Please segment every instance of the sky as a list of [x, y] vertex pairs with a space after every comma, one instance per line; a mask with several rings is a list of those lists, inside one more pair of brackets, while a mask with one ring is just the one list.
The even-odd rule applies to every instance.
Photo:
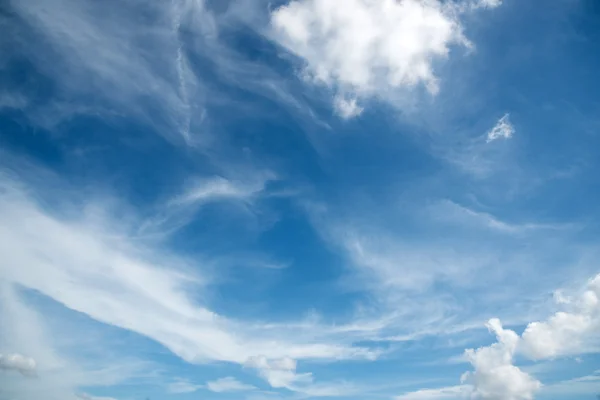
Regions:
[[600, 394], [600, 210], [597, 199], [600, 194], [600, 3], [595, 0], [250, 0], [6, 0], [0, 10], [0, 400], [135, 400], [472, 399], [490, 400], [593, 399]]

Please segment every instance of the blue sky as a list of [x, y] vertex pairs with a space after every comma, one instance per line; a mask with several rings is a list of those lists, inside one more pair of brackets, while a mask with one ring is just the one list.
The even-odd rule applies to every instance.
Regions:
[[345, 399], [590, 399], [600, 393], [600, 245], [599, 174], [600, 116], [600, 7], [595, 0], [294, 0], [171, 0], [13, 0], [0, 7], [0, 305], [0, 399], [165, 400], [209, 399], [290, 400], [331, 397]]

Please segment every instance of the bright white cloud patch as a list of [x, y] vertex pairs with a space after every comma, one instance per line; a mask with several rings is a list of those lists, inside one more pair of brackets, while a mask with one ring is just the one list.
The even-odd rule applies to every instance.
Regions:
[[205, 384], [208, 390], [219, 393], [224, 392], [233, 392], [246, 391], [255, 389], [255, 387], [251, 385], [245, 384], [232, 377], [226, 377], [214, 381], [210, 381]]
[[30, 376], [35, 374], [36, 368], [36, 361], [32, 358], [26, 357], [20, 354], [14, 354], [4, 355], [0, 354], [0, 369], [7, 370], [12, 370], [17, 371], [22, 374], [26, 376]]
[[600, 274], [589, 281], [585, 291], [575, 299], [560, 297], [559, 301], [571, 309], [567, 312], [557, 312], [546, 321], [530, 323], [522, 335], [523, 341], [523, 351], [532, 358], [537, 359], [551, 358], [566, 355], [586, 353], [592, 345], [592, 341], [598, 342], [597, 334], [600, 330]]
[[498, 319], [490, 320], [487, 327], [497, 335], [497, 343], [476, 350], [470, 349], [465, 352], [466, 357], [473, 366], [476, 371], [463, 374], [463, 380], [473, 386], [472, 396], [479, 399], [491, 399], [524, 400], [533, 399], [535, 394], [541, 387], [541, 383], [513, 364], [513, 357], [517, 351], [532, 359], [545, 359], [588, 352], [590, 347], [598, 345], [597, 333], [600, 329], [600, 274], [588, 281], [585, 291], [575, 299], [558, 296], [559, 303], [566, 304], [572, 308], [571, 312], [557, 312], [546, 321], [529, 323], [521, 337], [511, 330], [504, 329]]
[[476, 350], [470, 349], [465, 352], [467, 358], [476, 370], [463, 375], [463, 380], [467, 381], [473, 385], [472, 398], [495, 400], [499, 399], [508, 400], [524, 400], [533, 399], [535, 392], [541, 387], [541, 383], [514, 365], [513, 360], [519, 341], [519, 337], [514, 331], [503, 329], [498, 319], [491, 319], [488, 324], [488, 329], [496, 334], [498, 342], [490, 346], [480, 348]]
[[[294, 54], [304, 59], [308, 76], [318, 82], [363, 96], [378, 95], [390, 89], [409, 88], [421, 85], [434, 95], [439, 89], [439, 80], [434, 71], [436, 61], [446, 59], [452, 46], [471, 47], [470, 43], [463, 34], [460, 14], [484, 4], [489, 7], [496, 6], [501, 2], [491, 0], [475, 2], [454, 3], [431, 0], [424, 1], [416, 0], [348, 0], [341, 6], [337, 0], [295, 0], [277, 9], [272, 14], [273, 38]], [[339, 106], [336, 99], [336, 109], [345, 117]]]
[[500, 118], [494, 127], [488, 132], [487, 137], [487, 141], [489, 142], [500, 139], [510, 139], [515, 132], [515, 130], [509, 119], [509, 114], [505, 114], [502, 118]]
[[342, 96], [337, 96], [334, 101], [334, 106], [336, 111], [342, 119], [347, 119], [358, 116], [363, 112], [363, 108], [357, 104], [357, 98], [346, 98]]

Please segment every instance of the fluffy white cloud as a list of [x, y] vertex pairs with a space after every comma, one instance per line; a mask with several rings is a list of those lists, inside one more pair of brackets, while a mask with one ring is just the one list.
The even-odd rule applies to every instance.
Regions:
[[[434, 63], [447, 57], [452, 46], [472, 47], [470, 43], [463, 34], [460, 18], [461, 13], [484, 5], [490, 7], [500, 5], [499, 1], [489, 0], [473, 2], [442, 2], [438, 0], [346, 0], [342, 8], [336, 0], [295, 0], [274, 10], [272, 16], [273, 39], [306, 62], [306, 76], [316, 81], [360, 96], [381, 95], [390, 89], [411, 88], [422, 85], [431, 93], [435, 94], [439, 89], [438, 78], [434, 72]], [[346, 103], [344, 107], [339, 107], [339, 97], [335, 106], [341, 116], [356, 114], [356, 105]], [[352, 114], [339, 109], [352, 109]]]
[[509, 119], [509, 114], [507, 113], [497, 121], [496, 125], [487, 133], [487, 142], [489, 142], [500, 139], [510, 139], [515, 132], [515, 130]]
[[541, 383], [514, 365], [513, 360], [519, 341], [519, 337], [514, 331], [503, 329], [499, 320], [493, 318], [487, 325], [489, 330], [496, 334], [498, 342], [489, 346], [480, 348], [476, 350], [468, 349], [465, 353], [466, 357], [476, 370], [463, 375], [463, 380], [473, 385], [472, 397], [477, 399], [492, 400], [526, 400], [533, 399], [535, 392], [540, 389]]
[[536, 359], [551, 358], [566, 355], [585, 353], [593, 340], [598, 341], [594, 334], [600, 331], [600, 274], [588, 282], [584, 291], [577, 299], [566, 298], [557, 295], [557, 300], [572, 309], [568, 312], [560, 311], [551, 316], [547, 321], [533, 322], [528, 325], [522, 336], [523, 341], [522, 346], [524, 353], [530, 357]]
[[0, 369], [9, 370], [13, 370], [17, 371], [26, 376], [31, 376], [35, 375], [36, 367], [36, 361], [32, 358], [26, 357], [20, 354], [14, 354], [4, 355], [0, 354]]
[[358, 105], [356, 98], [347, 98], [343, 96], [339, 95], [334, 99], [334, 107], [339, 116], [344, 119], [348, 119], [360, 115], [364, 109]]
[[249, 358], [245, 365], [256, 369], [261, 377], [268, 381], [271, 386], [277, 388], [288, 388], [294, 383], [300, 381], [309, 381], [312, 379], [310, 374], [296, 374], [296, 368], [297, 364], [294, 359], [287, 357], [276, 359], [269, 359], [264, 356], [255, 356]]
[[251, 385], [245, 384], [232, 377], [226, 377], [214, 381], [210, 381], [205, 384], [208, 390], [219, 393], [224, 392], [235, 392], [253, 390], [256, 388]]
[[574, 299], [557, 294], [557, 302], [572, 307], [570, 312], [558, 312], [545, 321], [529, 323], [521, 337], [513, 331], [504, 329], [498, 319], [492, 319], [486, 326], [497, 335], [497, 343], [476, 350], [470, 349], [466, 350], [465, 355], [476, 371], [463, 374], [463, 380], [473, 386], [472, 398], [506, 400], [532, 399], [535, 393], [542, 387], [541, 383], [513, 364], [513, 357], [517, 351], [532, 359], [544, 359], [584, 353], [598, 348], [597, 333], [600, 329], [600, 274], [588, 281], [582, 293]]

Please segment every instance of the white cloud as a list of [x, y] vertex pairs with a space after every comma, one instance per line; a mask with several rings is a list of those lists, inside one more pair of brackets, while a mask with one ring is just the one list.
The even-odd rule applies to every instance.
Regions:
[[477, 7], [494, 8], [499, 6], [502, 4], [502, 0], [475, 0], [471, 3], [473, 7]]
[[36, 367], [36, 361], [32, 358], [26, 357], [20, 354], [14, 354], [4, 355], [0, 354], [0, 369], [9, 370], [14, 370], [19, 372], [23, 375], [27, 376], [31, 376], [35, 375]]
[[483, 347], [476, 350], [469, 349], [464, 353], [476, 371], [467, 373], [463, 376], [463, 380], [473, 385], [472, 398], [487, 400], [530, 400], [534, 398], [534, 394], [540, 389], [541, 383], [514, 365], [513, 358], [519, 342], [519, 337], [514, 331], [503, 329], [498, 319], [491, 319], [488, 324], [488, 329], [496, 334], [498, 342], [487, 347]]
[[457, 399], [464, 399], [471, 391], [471, 387], [467, 385], [459, 385], [461, 386], [456, 386], [433, 389], [424, 389], [404, 394], [396, 397], [396, 400], [414, 400]]
[[209, 179], [196, 180], [190, 183], [183, 194], [172, 200], [171, 204], [178, 205], [203, 204], [211, 201], [229, 199], [237, 199], [242, 200], [250, 198], [263, 190], [267, 181], [275, 177], [271, 174], [266, 174], [249, 182], [237, 182], [221, 177], [216, 177]]
[[253, 386], [248, 384], [243, 383], [232, 377], [226, 377], [214, 381], [210, 381], [205, 384], [208, 390], [219, 393], [224, 392], [234, 392], [247, 391], [257, 389]]
[[509, 114], [507, 113], [497, 121], [496, 125], [487, 133], [487, 142], [489, 142], [500, 139], [510, 139], [515, 132], [515, 130], [509, 119]]
[[[377, 351], [340, 342], [339, 337], [307, 335], [290, 335], [293, 329], [281, 324], [281, 329], [266, 330], [243, 322], [229, 319], [215, 313], [193, 300], [187, 291], [194, 287], [196, 295], [203, 290], [204, 279], [201, 264], [191, 268], [188, 262], [167, 251], [155, 242], [146, 243], [131, 235], [137, 229], [125, 225], [128, 217], [117, 221], [109, 217], [110, 212], [95, 212], [89, 207], [83, 215], [77, 204], [88, 204], [84, 199], [65, 204], [63, 195], [60, 209], [67, 210], [68, 218], [57, 212], [51, 212], [39, 206], [19, 184], [0, 175], [0, 251], [3, 255], [0, 271], [5, 280], [39, 292], [74, 310], [81, 312], [98, 321], [136, 332], [157, 341], [188, 362], [201, 362], [213, 360], [243, 364], [252, 356], [263, 355], [269, 360], [304, 359], [338, 360], [343, 359], [371, 359], [377, 356]], [[263, 376], [275, 385], [290, 383], [290, 373], [295, 376], [286, 363], [278, 361], [269, 365], [272, 370]]]
[[279, 359], [269, 359], [264, 356], [255, 356], [249, 358], [245, 365], [249, 367], [254, 368], [258, 371], [260, 376], [267, 380], [272, 387], [277, 388], [288, 388], [295, 382], [304, 380], [304, 381], [312, 379], [310, 374], [296, 374], [296, 368], [297, 364], [295, 359], [287, 357]]
[[[147, 376], [142, 363], [131, 363], [122, 359], [95, 357], [93, 361], [86, 358], [84, 361], [77, 360], [77, 355], [70, 352], [71, 346], [76, 348], [75, 353], [82, 351], [88, 354], [105, 354], [106, 350], [105, 343], [94, 342], [92, 346], [80, 337], [90, 332], [70, 329], [66, 332], [48, 328], [48, 319], [53, 319], [54, 315], [42, 315], [25, 303], [22, 297], [5, 281], [0, 281], [0, 313], [2, 320], [0, 327], [0, 348], [14, 348], [21, 354], [29, 354], [24, 358], [2, 358], [14, 367], [14, 361], [18, 361], [18, 366], [27, 368], [26, 375], [22, 377], [18, 375], [6, 376], [0, 375], [0, 385], [4, 394], [10, 398], [17, 398], [25, 400], [37, 400], [43, 392], [45, 398], [53, 400], [75, 400], [82, 397], [77, 394], [81, 388], [95, 386], [109, 386], [124, 382], [134, 377], [139, 378]], [[57, 345], [58, 338], [68, 337], [69, 348]], [[97, 344], [100, 348], [97, 353], [91, 348]], [[35, 380], [30, 379], [29, 373], [35, 373]], [[35, 359], [35, 368], [31, 370], [33, 363]]]
[[179, 379], [169, 384], [167, 388], [169, 392], [177, 394], [182, 393], [191, 393], [196, 391], [204, 387], [203, 385], [198, 385], [190, 382], [186, 380]]
[[460, 19], [460, 13], [485, 5], [490, 6], [500, 5], [498, 1], [485, 1], [457, 3], [442, 2], [437, 0], [406, 0], [402, 1], [388, 0], [349, 0], [344, 2], [344, 8], [335, 0], [295, 0], [274, 10], [271, 16], [273, 38], [288, 50], [304, 60], [308, 77], [318, 82], [357, 96], [383, 96], [391, 90], [400, 89], [412, 89], [421, 85], [434, 95], [439, 89], [439, 80], [434, 71], [437, 62], [448, 57], [451, 47], [456, 46], [470, 49], [471, 45], [464, 35]]
[[571, 310], [567, 312], [561, 311], [556, 313], [545, 321], [529, 323], [522, 336], [523, 340], [522, 347], [524, 353], [533, 359], [543, 359], [585, 353], [594, 344], [600, 343], [595, 335], [600, 329], [600, 274], [593, 278], [587, 283], [586, 288], [576, 299], [566, 298], [561, 295], [557, 295], [557, 301]]
[[586, 396], [592, 399], [594, 395], [598, 396], [598, 389], [600, 385], [600, 370], [596, 370], [593, 374], [579, 377], [546, 385], [543, 389], [543, 394], [554, 395], [560, 395], [564, 398], [577, 395]]
[[[43, 37], [44, 46], [23, 43], [23, 52], [41, 72], [53, 78], [62, 91], [84, 104], [89, 95], [110, 102], [112, 108], [124, 110], [142, 121], [156, 126], [165, 136], [172, 137], [171, 132], [175, 131], [189, 142], [192, 107], [187, 94], [198, 85], [195, 76], [187, 70], [187, 60], [182, 55], [177, 29], [177, 22], [182, 11], [176, 7], [150, 10], [166, 14], [152, 25], [137, 22], [129, 16], [139, 13], [134, 2], [124, 2], [119, 13], [112, 12], [107, 8], [89, 1], [52, 0], [44, 1], [10, 2], [13, 11]], [[26, 39], [15, 34], [11, 39], [18, 43]], [[161, 57], [154, 57], [153, 52], [159, 49]], [[141, 45], [151, 39], [149, 47]], [[193, 10], [187, 10], [190, 15]]]
[[449, 200], [443, 200], [432, 205], [428, 210], [432, 216], [442, 221], [455, 222], [460, 226], [465, 227], [482, 227], [490, 230], [504, 233], [515, 234], [531, 233], [538, 230], [554, 230], [559, 231], [573, 226], [562, 224], [516, 223], [505, 222], [492, 214], [472, 209]]
[[75, 395], [82, 400], [116, 400], [116, 399], [112, 397], [100, 396], [95, 396], [85, 393], [79, 393]]
[[[558, 312], [546, 321], [530, 323], [521, 336], [510, 330], [504, 329], [498, 319], [490, 320], [487, 327], [497, 335], [497, 343], [476, 350], [470, 349], [466, 350], [465, 355], [476, 371], [464, 374], [463, 379], [474, 387], [472, 397], [484, 399], [530, 400], [542, 387], [541, 383], [513, 364], [514, 355], [518, 352], [532, 359], [545, 359], [568, 355], [575, 355], [598, 349], [597, 333], [600, 328], [600, 274], [588, 281], [585, 289], [575, 300], [561, 294], [557, 296], [557, 302], [569, 305], [574, 309], [570, 312]], [[595, 374], [575, 382], [568, 382], [564, 385], [574, 385], [599, 379]]]
[[356, 98], [347, 98], [343, 96], [337, 95], [334, 101], [334, 106], [338, 115], [344, 119], [347, 119], [355, 117], [359, 115], [363, 112], [363, 108], [358, 105]]
[[313, 377], [311, 373], [299, 373], [296, 371], [297, 363], [294, 359], [287, 357], [276, 359], [272, 359], [262, 356], [256, 356], [248, 359], [245, 366], [256, 369], [261, 377], [267, 381], [274, 388], [284, 388], [311, 397], [326, 397], [349, 396], [358, 392], [356, 386], [343, 382], [339, 382], [317, 383], [313, 381]]

